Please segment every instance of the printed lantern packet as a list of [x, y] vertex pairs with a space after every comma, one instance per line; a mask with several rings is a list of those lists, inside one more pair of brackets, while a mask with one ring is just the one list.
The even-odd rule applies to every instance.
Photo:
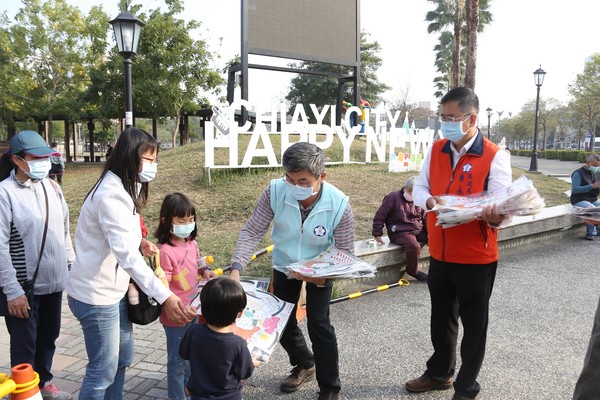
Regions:
[[[269, 279], [241, 279], [240, 283], [247, 294], [247, 305], [243, 311], [241, 317], [237, 319], [232, 331], [247, 341], [249, 350], [252, 356], [263, 362], [268, 361], [280, 338], [294, 306], [293, 304], [282, 301], [267, 290], [269, 285]], [[192, 300], [191, 305], [195, 306], [199, 316], [201, 313], [199, 295]], [[204, 280], [199, 287], [198, 294], [200, 293]]]

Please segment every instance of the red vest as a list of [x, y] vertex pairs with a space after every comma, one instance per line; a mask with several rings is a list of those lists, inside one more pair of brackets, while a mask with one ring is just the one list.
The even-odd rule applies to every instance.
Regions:
[[[430, 176], [430, 191], [432, 196], [438, 196], [450, 194], [463, 196], [482, 192], [487, 189], [487, 185], [491, 164], [499, 147], [485, 138], [479, 131], [478, 136], [468, 152], [461, 157], [453, 172], [452, 167], [452, 154], [449, 141], [445, 139], [434, 142], [431, 149]], [[449, 228], [444, 229], [440, 226], [435, 226], [438, 216], [432, 211], [427, 217], [430, 253], [437, 260], [454, 263], [467, 264], [487, 264], [498, 260], [497, 229], [490, 228], [486, 222], [479, 220]]]

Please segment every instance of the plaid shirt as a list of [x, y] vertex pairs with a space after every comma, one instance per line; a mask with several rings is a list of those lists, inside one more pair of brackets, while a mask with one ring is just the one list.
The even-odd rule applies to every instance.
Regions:
[[[270, 201], [270, 185], [263, 192], [251, 217], [241, 230], [233, 256], [231, 260], [231, 264], [238, 263], [243, 267], [247, 265], [257, 246], [267, 232], [274, 216]], [[345, 209], [339, 224], [336, 227], [334, 231], [334, 242], [336, 247], [351, 254], [354, 254], [354, 223], [352, 210], [349, 202]], [[307, 216], [303, 216], [303, 221], [306, 217]]]

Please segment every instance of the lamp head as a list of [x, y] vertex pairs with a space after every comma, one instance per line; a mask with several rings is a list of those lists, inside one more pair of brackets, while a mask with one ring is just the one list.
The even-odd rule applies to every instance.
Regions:
[[541, 87], [543, 83], [546, 72], [541, 67], [534, 71], [534, 78], [535, 84], [537, 87]]
[[137, 52], [138, 45], [141, 28], [144, 24], [143, 22], [128, 12], [121, 13], [114, 19], [108, 22], [113, 26], [116, 41], [119, 52], [125, 59], [127, 59]]

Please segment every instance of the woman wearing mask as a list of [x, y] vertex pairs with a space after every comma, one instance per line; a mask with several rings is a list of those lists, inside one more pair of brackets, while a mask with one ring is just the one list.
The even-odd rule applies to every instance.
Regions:
[[[2, 156], [0, 176], [0, 271], [0, 287], [5, 297], [7, 312], [5, 320], [10, 337], [10, 348], [11, 366], [23, 363], [31, 364], [40, 377], [39, 387], [43, 398], [64, 400], [73, 398], [69, 393], [58, 390], [52, 382], [51, 368], [61, 324], [62, 293], [68, 277], [68, 267], [75, 259], [69, 232], [69, 212], [60, 188], [52, 181], [46, 178], [51, 167], [50, 156], [56, 154], [38, 133], [31, 131], [24, 131], [12, 136], [10, 143], [10, 150]], [[33, 298], [25, 295], [33, 287]]]
[[115, 400], [122, 399], [126, 368], [131, 364], [133, 357], [133, 338], [132, 325], [127, 316], [127, 304], [124, 298], [131, 276], [144, 292], [161, 303], [166, 314], [171, 320], [183, 325], [195, 317], [184, 306], [180, 299], [175, 295], [157, 278], [146, 264], [140, 252], [142, 241], [139, 212], [145, 204], [148, 196], [148, 182], [156, 176], [158, 144], [154, 138], [143, 130], [133, 127], [125, 130], [120, 136], [100, 178], [88, 194], [81, 209], [75, 236], [77, 256], [67, 284], [68, 302], [71, 310], [82, 326], [89, 361], [80, 392], [79, 397], [86, 400], [105, 399]]

